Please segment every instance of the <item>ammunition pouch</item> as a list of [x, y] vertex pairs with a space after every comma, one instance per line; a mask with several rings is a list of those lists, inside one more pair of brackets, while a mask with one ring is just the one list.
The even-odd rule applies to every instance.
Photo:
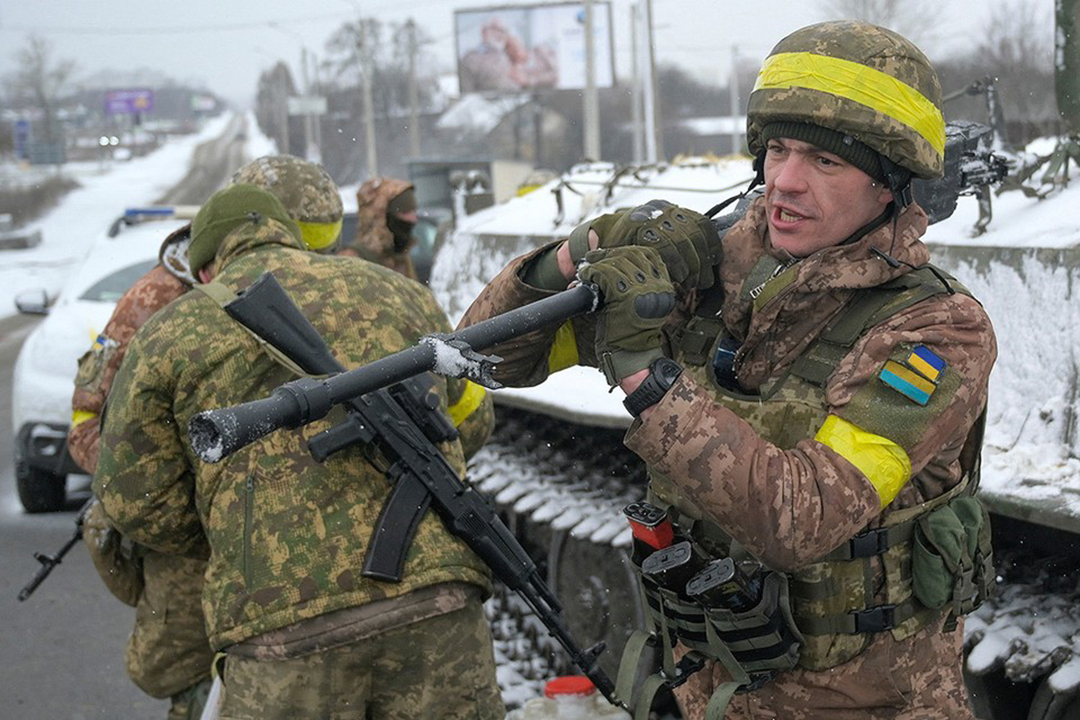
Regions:
[[993, 588], [995, 574], [992, 561], [989, 515], [978, 499], [973, 497], [960, 497], [920, 518], [915, 526], [912, 553], [912, 583], [914, 596], [924, 605], [931, 608], [950, 608], [950, 622], [955, 623], [955, 618], [971, 612], [988, 597]]
[[[641, 583], [653, 632], [638, 631], [627, 645], [621, 661], [616, 695], [625, 698], [631, 697], [628, 684], [632, 683], [645, 642], [662, 643], [663, 668], [644, 684], [634, 704], [636, 718], [646, 718], [656, 692], [662, 687], [670, 689], [682, 684], [692, 673], [705, 667], [705, 659], [720, 662], [730, 673], [732, 680], [719, 686], [710, 700], [705, 720], [721, 720], [733, 694], [754, 690], [770, 680], [777, 672], [792, 669], [797, 665], [802, 637], [793, 620], [789, 599], [787, 575], [769, 570], [764, 577], [761, 597], [753, 607], [742, 611], [700, 603], [671, 588], [662, 587], [644, 578]], [[677, 642], [692, 650], [677, 665], [674, 661], [673, 648]]]
[[801, 636], [792, 617], [788, 591], [788, 577], [781, 573], [769, 570], [764, 577], [762, 597], [754, 608], [741, 612], [721, 607], [705, 607], [706, 631], [711, 646], [717, 640], [730, 651], [736, 662], [751, 676], [761, 673], [790, 670], [798, 663]]

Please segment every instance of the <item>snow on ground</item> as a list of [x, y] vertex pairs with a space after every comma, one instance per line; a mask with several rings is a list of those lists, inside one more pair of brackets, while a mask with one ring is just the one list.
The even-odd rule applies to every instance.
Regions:
[[[129, 207], [147, 205], [164, 194], [187, 174], [192, 153], [197, 146], [220, 135], [232, 119], [232, 114], [224, 114], [206, 121], [197, 133], [173, 138], [149, 155], [128, 161], [69, 163], [63, 166], [63, 171], [77, 180], [81, 186], [61, 199], [59, 205], [26, 227], [27, 231], [41, 230], [42, 244], [28, 250], [0, 250], [0, 317], [17, 313], [13, 300], [20, 292], [44, 288], [51, 296], [62, 290], [65, 280], [83, 259], [91, 244], [104, 235], [111, 223]], [[248, 159], [276, 153], [276, 143], [261, 132], [250, 110], [247, 115], [245, 154]], [[5, 177], [21, 172], [13, 167], [4, 167]], [[31, 174], [41, 172], [39, 168], [29, 168]]]
[[92, 242], [105, 233], [109, 226], [127, 207], [150, 204], [183, 178], [188, 171], [191, 153], [197, 145], [221, 134], [230, 120], [230, 115], [221, 115], [206, 122], [198, 133], [170, 140], [149, 155], [124, 162], [107, 162], [69, 163], [63, 167], [83, 186], [67, 194], [57, 207], [26, 227], [28, 231], [41, 230], [42, 244], [30, 249], [0, 251], [0, 316], [15, 314], [14, 297], [23, 291], [44, 288], [53, 296], [62, 289], [64, 281], [84, 256]]

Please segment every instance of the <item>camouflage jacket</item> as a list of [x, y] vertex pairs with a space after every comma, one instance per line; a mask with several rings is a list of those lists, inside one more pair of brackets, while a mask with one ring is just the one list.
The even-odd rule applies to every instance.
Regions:
[[138, 280], [119, 300], [113, 314], [91, 349], [80, 358], [72, 400], [73, 422], [68, 438], [68, 448], [72, 457], [80, 467], [92, 474], [97, 464], [100, 433], [100, 416], [113, 381], [124, 357], [128, 344], [135, 333], [154, 313], [187, 291], [188, 287], [159, 264]]
[[[294, 377], [262, 351], [251, 336], [202, 293], [189, 293], [150, 319], [134, 337], [115, 384], [103, 432], [101, 455], [93, 487], [113, 524], [132, 539], [160, 552], [210, 558], [203, 601], [211, 643], [216, 649], [303, 620], [444, 582], [461, 581], [488, 589], [488, 574], [481, 561], [430, 512], [423, 520], [407, 556], [401, 584], [380, 583], [360, 576], [359, 569], [389, 485], [360, 448], [347, 449], [319, 465], [308, 455], [306, 440], [344, 417], [339, 407], [322, 421], [294, 431], [280, 430], [214, 465], [198, 462], [188, 443], [186, 428], [195, 412], [260, 398]], [[239, 229], [226, 238], [216, 259], [217, 280], [236, 291], [251, 285], [263, 272], [271, 270], [346, 367], [356, 367], [413, 344], [425, 333], [449, 329], [445, 317], [425, 288], [375, 265], [308, 253], [275, 221]], [[463, 472], [465, 466], [459, 441], [442, 447], [450, 463]], [[437, 383], [445, 410], [446, 382]]]
[[340, 254], [355, 256], [381, 265], [416, 281], [417, 275], [409, 253], [413, 243], [404, 252], [395, 252], [393, 236], [387, 225], [387, 208], [391, 200], [413, 185], [409, 182], [393, 178], [377, 178], [363, 183], [357, 192], [358, 205], [356, 236], [351, 239], [343, 239]]
[[[684, 374], [644, 419], [635, 421], [626, 435], [626, 445], [698, 503], [700, 509], [760, 559], [778, 569], [798, 568], [827, 553], [880, 517], [882, 507], [876, 490], [858, 469], [827, 446], [808, 438], [786, 451], [760, 438], [745, 421], [713, 400], [711, 391]], [[852, 244], [828, 248], [798, 262], [796, 280], [757, 310], [742, 293], [747, 274], [763, 254], [793, 260], [769, 245], [763, 203], [759, 200], [726, 237], [721, 273], [725, 294], [722, 317], [730, 332], [743, 343], [735, 362], [740, 380], [749, 391], [782, 374], [861, 288], [875, 287], [909, 271], [905, 264], [895, 269], [869, 251], [874, 246], [915, 267], [928, 262], [929, 252], [920, 239], [926, 227], [926, 215], [915, 205], [905, 211], [894, 226], [889, 223]], [[980, 304], [963, 294], [936, 296], [904, 310], [864, 334], [827, 381], [825, 392], [830, 414], [842, 416], [856, 393], [871, 381], [900, 343], [923, 344], [943, 359], [962, 380], [944, 411], [916, 438], [902, 445], [911, 460], [911, 478], [890, 506], [894, 509], [915, 505], [955, 485], [961, 474], [959, 456], [967, 434], [986, 404], [988, 375], [997, 353], [993, 329]], [[550, 328], [491, 349], [504, 358], [496, 377], [507, 385], [533, 385], [546, 378], [557, 328]], [[514, 261], [490, 283], [464, 315], [464, 326], [550, 294], [524, 284], [520, 270], [543, 249]], [[572, 321], [580, 363], [595, 365], [593, 321], [587, 317]], [[686, 324], [698, 301], [686, 296], [664, 330], [669, 355], [674, 333]]]

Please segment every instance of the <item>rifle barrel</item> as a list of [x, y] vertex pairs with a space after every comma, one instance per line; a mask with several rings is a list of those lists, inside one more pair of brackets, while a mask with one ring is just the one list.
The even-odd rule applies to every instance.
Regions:
[[[295, 427], [322, 418], [333, 406], [437, 368], [435, 347], [428, 343], [421, 343], [357, 368], [320, 381], [301, 379], [278, 388], [270, 397], [230, 407], [198, 413], [189, 423], [189, 435], [193, 449], [204, 462], [218, 462], [234, 452], [280, 428]], [[597, 294], [588, 286], [579, 286], [510, 311], [455, 332], [446, 339], [463, 341], [472, 349], [481, 350], [593, 310], [597, 305]]]

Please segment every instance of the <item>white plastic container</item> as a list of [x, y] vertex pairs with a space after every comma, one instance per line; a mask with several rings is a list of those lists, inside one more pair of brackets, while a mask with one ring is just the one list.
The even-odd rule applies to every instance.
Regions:
[[631, 716], [623, 710], [612, 705], [599, 693], [589, 679], [583, 676], [564, 676], [550, 680], [546, 683], [543, 698], [534, 698], [528, 701], [520, 708], [507, 714], [507, 720], [592, 720], [596, 718], [626, 720]]

